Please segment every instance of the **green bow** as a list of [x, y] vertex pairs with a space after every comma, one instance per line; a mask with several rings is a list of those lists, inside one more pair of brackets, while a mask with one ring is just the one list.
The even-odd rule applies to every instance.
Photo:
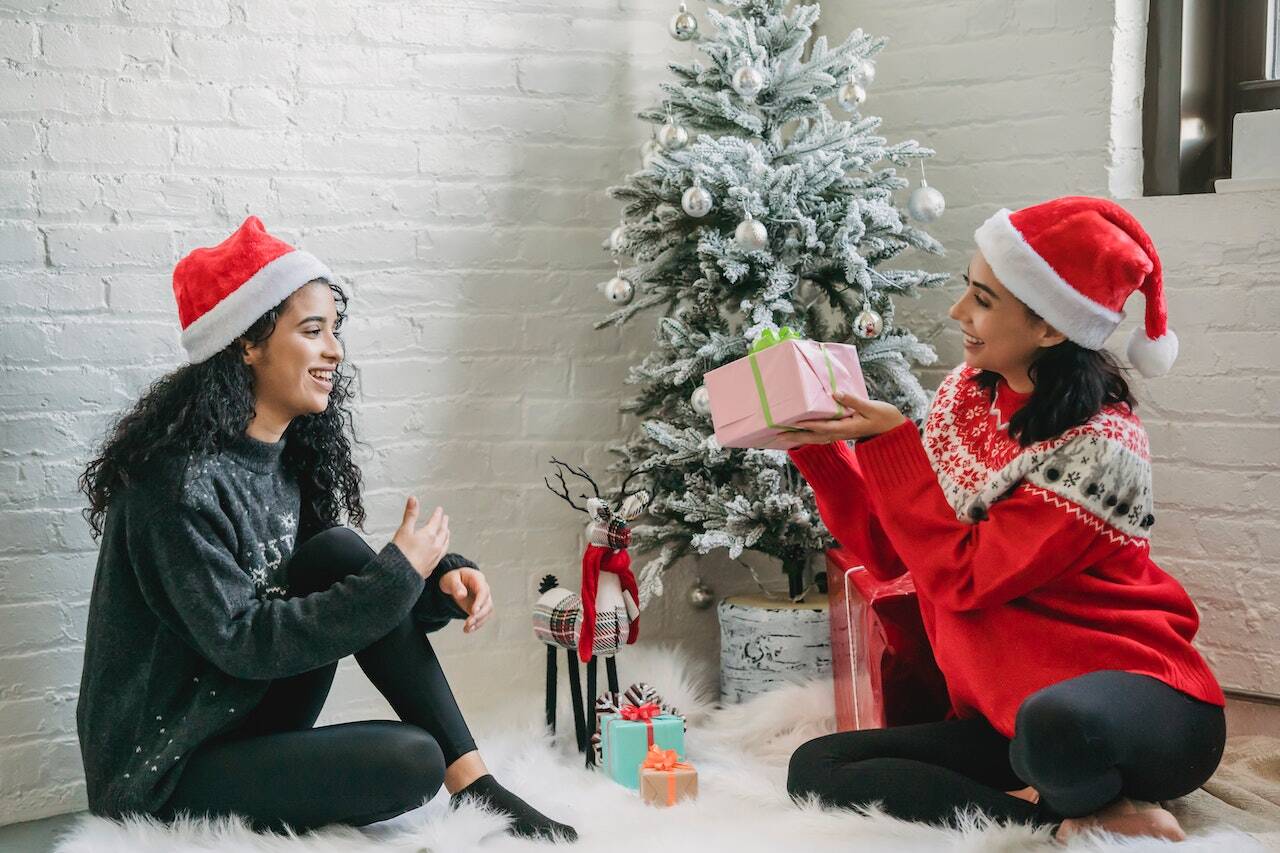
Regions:
[[766, 328], [748, 351], [752, 354], [756, 353], [787, 340], [803, 340], [804, 338], [787, 326], [783, 326], [776, 332], [770, 328]]
[[[767, 394], [759, 366], [756, 359], [756, 354], [770, 347], [788, 340], [800, 341], [805, 339], [788, 327], [782, 326], [776, 334], [772, 329], [766, 329], [751, 347], [748, 356], [752, 370], [753, 377], [766, 425], [771, 428], [783, 431], [796, 431], [802, 428], [779, 425], [774, 422], [768, 401]], [[828, 375], [828, 382], [833, 393], [837, 390], [834, 368], [825, 344], [819, 343], [819, 349], [823, 356]], [[833, 418], [841, 418], [845, 416], [845, 408], [837, 402], [837, 413]]]

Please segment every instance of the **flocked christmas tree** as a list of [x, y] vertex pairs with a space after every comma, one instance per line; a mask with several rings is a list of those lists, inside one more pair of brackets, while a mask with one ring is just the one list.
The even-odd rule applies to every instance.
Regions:
[[[646, 470], [653, 495], [647, 523], [634, 526], [633, 550], [651, 554], [638, 576], [644, 601], [662, 592], [662, 574], [680, 556], [725, 548], [733, 559], [750, 549], [782, 560], [793, 597], [803, 592], [805, 567], [833, 541], [817, 513], [813, 494], [783, 451], [724, 449], [714, 439], [703, 374], [743, 355], [762, 331], [786, 326], [811, 339], [857, 344], [870, 395], [897, 405], [910, 418], [922, 417], [929, 398], [911, 369], [934, 361], [933, 349], [896, 323], [893, 298], [944, 283], [946, 275], [884, 266], [908, 248], [940, 255], [941, 244], [911, 223], [894, 199], [910, 183], [896, 172], [934, 153], [911, 140], [890, 144], [876, 133], [880, 121], [860, 112], [884, 40], [855, 31], [836, 48], [813, 34], [818, 4], [788, 6], [786, 0], [715, 0], [725, 11], [707, 9], [705, 29], [683, 5], [669, 23], [672, 37], [693, 42], [707, 60], [669, 66], [676, 80], [662, 84], [663, 102], [639, 114], [657, 130], [645, 147], [643, 168], [609, 193], [625, 202], [622, 222], [607, 241], [620, 266], [616, 277], [600, 286], [610, 300], [624, 304], [597, 326], [621, 325], [649, 308], [659, 314], [655, 349], [630, 371], [628, 382], [640, 390], [622, 409], [641, 417], [639, 429], [619, 448], [614, 470]], [[920, 222], [941, 214], [942, 196], [921, 181], [906, 206]]]

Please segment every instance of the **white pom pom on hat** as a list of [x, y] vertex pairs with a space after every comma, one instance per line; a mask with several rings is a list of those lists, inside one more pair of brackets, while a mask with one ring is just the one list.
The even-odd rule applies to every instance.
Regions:
[[1124, 318], [1123, 304], [1134, 291], [1141, 290], [1145, 300], [1144, 324], [1130, 338], [1126, 353], [1133, 366], [1147, 378], [1162, 375], [1170, 369], [1178, 353], [1178, 338], [1168, 326], [1160, 259], [1147, 233], [1132, 215], [1111, 200], [1070, 195], [1012, 212], [1002, 208], [975, 231], [977, 245], [1003, 285], [1032, 310], [1078, 345], [1098, 350]]

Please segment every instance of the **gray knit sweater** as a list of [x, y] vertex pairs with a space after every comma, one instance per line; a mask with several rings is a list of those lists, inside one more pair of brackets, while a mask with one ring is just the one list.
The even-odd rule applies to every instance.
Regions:
[[298, 484], [281, 465], [284, 441], [268, 444], [246, 437], [219, 455], [167, 461], [110, 501], [91, 596], [77, 721], [91, 812], [108, 816], [155, 811], [170, 797], [186, 759], [198, 745], [233, 728], [261, 700], [271, 680], [308, 671], [350, 655], [388, 633], [401, 620], [438, 600], [428, 631], [462, 614], [437, 588], [441, 572], [470, 562], [450, 554], [424, 588], [424, 582], [395, 545], [390, 543], [358, 573], [324, 591], [303, 597], [285, 597], [284, 565], [295, 547], [301, 502]]

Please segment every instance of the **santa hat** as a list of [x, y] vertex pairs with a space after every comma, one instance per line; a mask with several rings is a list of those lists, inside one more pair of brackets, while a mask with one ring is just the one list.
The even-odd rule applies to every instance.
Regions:
[[1089, 197], [1064, 197], [1015, 211], [1001, 209], [976, 230], [974, 240], [1004, 287], [1070, 340], [1087, 349], [1098, 350], [1124, 318], [1123, 304], [1135, 290], [1141, 290], [1145, 300], [1145, 323], [1130, 336], [1127, 350], [1129, 361], [1146, 377], [1165, 374], [1178, 356], [1178, 338], [1168, 326], [1160, 260], [1149, 236], [1133, 216], [1111, 200]]
[[211, 357], [242, 335], [259, 317], [282, 302], [297, 289], [315, 279], [333, 280], [331, 270], [314, 256], [268, 234], [259, 217], [249, 216], [233, 234], [216, 246], [197, 248], [180, 260], [173, 272], [173, 286], [182, 330], [181, 341], [192, 363], [201, 362]]

